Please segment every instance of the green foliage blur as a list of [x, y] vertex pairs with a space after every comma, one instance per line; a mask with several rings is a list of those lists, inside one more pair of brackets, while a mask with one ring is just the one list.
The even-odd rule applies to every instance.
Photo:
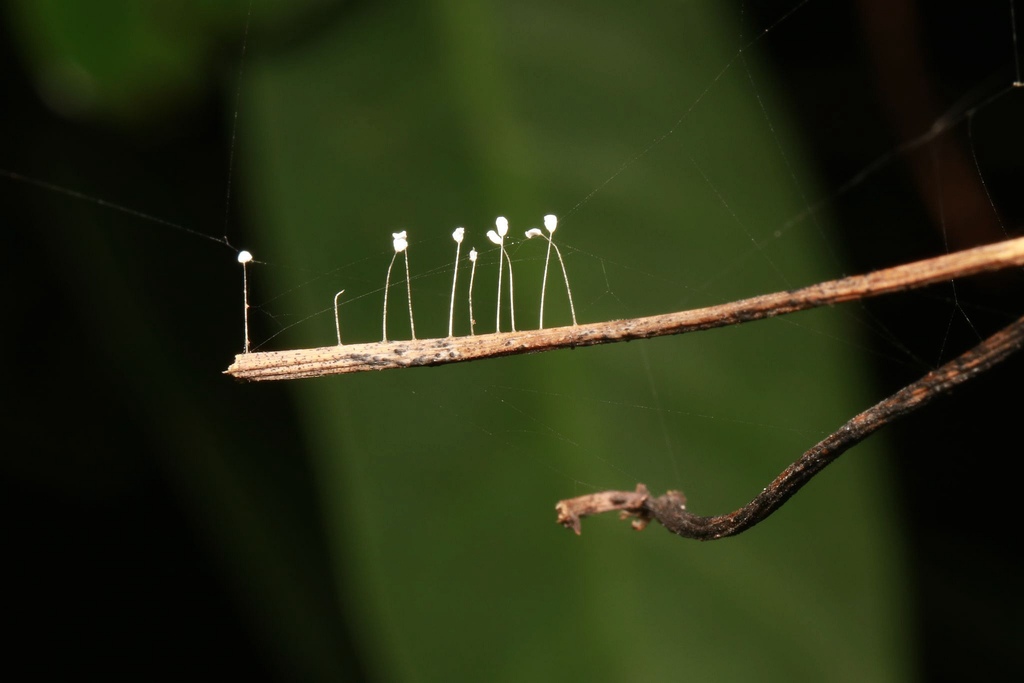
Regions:
[[[256, 642], [253, 654], [287, 680], [502, 681], [542, 680], [887, 681], [909, 676], [904, 559], [879, 438], [858, 447], [766, 523], [735, 539], [703, 544], [678, 539], [653, 526], [640, 535], [615, 518], [585, 520], [578, 538], [553, 523], [556, 500], [604, 489], [683, 489], [696, 513], [719, 514], [745, 503], [804, 450], [871, 402], [848, 317], [836, 310], [677, 338], [424, 370], [339, 377], [276, 386], [234, 384], [219, 374], [241, 347], [241, 278], [233, 248], [253, 251], [251, 333], [259, 350], [334, 344], [333, 295], [345, 288], [341, 317], [345, 341], [377, 341], [392, 231], [408, 230], [417, 336], [445, 335], [456, 225], [481, 253], [473, 294], [477, 332], [494, 329], [497, 252], [483, 236], [500, 214], [512, 224], [517, 324], [535, 328], [544, 248], [522, 234], [553, 212], [581, 322], [693, 308], [843, 275], [826, 216], [790, 223], [820, 191], [774, 75], [756, 48], [738, 52], [756, 33], [734, 3], [504, 2], [252, 2], [31, 2], [6, 3], [10, 46], [41, 102], [19, 129], [51, 128], [24, 161], [26, 172], [214, 237], [206, 239], [56, 193], [39, 197], [50, 218], [36, 233], [61, 306], [40, 299], [37, 306], [74, 313], [43, 336], [88, 345], [93, 388], [51, 388], [89, 415], [86, 452], [106, 452], [106, 460], [57, 460], [58, 476], [39, 463], [19, 465], [20, 478], [43, 485], [56, 475], [75, 501], [117, 498], [153, 477], [164, 479]], [[570, 322], [559, 273], [548, 280], [546, 325]], [[407, 337], [405, 287], [391, 291], [390, 336]], [[466, 261], [459, 270], [456, 334], [469, 333]], [[109, 544], [158, 548], [142, 528]], [[203, 627], [199, 611], [175, 622], [186, 640]]]

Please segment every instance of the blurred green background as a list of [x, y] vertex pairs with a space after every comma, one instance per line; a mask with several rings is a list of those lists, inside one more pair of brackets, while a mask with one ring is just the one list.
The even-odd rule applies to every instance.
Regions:
[[[944, 619], [989, 636], [961, 645], [961, 661], [1002, 671], [1021, 632], [1006, 616], [1017, 567], [985, 539], [950, 551], [966, 559], [983, 557], [990, 585], [970, 594], [968, 574], [942, 575], [929, 555], [963, 536], [914, 511], [942, 504], [962, 451], [907, 447], [886, 433], [855, 449], [765, 524], [735, 539], [700, 545], [652, 528], [639, 535], [614, 518], [586, 520], [579, 539], [553, 524], [556, 500], [608, 488], [684, 489], [695, 512], [715, 515], [744, 503], [800, 453], [857, 412], [1019, 310], [1019, 277], [992, 291], [907, 297], [888, 308], [848, 307], [679, 338], [430, 369], [264, 385], [240, 385], [219, 374], [242, 347], [240, 274], [233, 247], [253, 250], [251, 334], [257, 349], [333, 344], [332, 296], [343, 287], [342, 326], [346, 342], [377, 340], [392, 231], [408, 229], [418, 337], [444, 335], [457, 224], [481, 253], [474, 294], [477, 331], [493, 330], [497, 253], [484, 236], [498, 214], [510, 218], [519, 328], [535, 326], [544, 248], [521, 234], [554, 212], [580, 321], [653, 314], [784, 289], [943, 251], [942, 239], [896, 161], [847, 194], [833, 193], [894, 142], [875, 109], [871, 75], [854, 11], [811, 2], [755, 41], [798, 3], [665, 2], [633, 7], [614, 2], [274, 2], [4, 3], [4, 220], [11, 228], [6, 355], [18, 364], [8, 419], [22, 445], [5, 458], [5, 500], [24, 584], [20, 642], [42, 672], [94, 671], [147, 678], [225, 675], [261, 680], [807, 680], [886, 681], [961, 670], [942, 659]], [[975, 149], [1021, 146], [1011, 112], [983, 110]], [[1009, 194], [1019, 156], [1006, 151], [984, 159], [997, 208], [1020, 212]], [[988, 438], [960, 405], [951, 417], [922, 423], [938, 442]], [[954, 74], [941, 72], [943, 96], [979, 82], [993, 67], [980, 57]], [[11, 172], [125, 206], [180, 229], [17, 179]], [[561, 281], [551, 276], [546, 324], [570, 322]], [[390, 336], [408, 336], [403, 285], [391, 291]], [[916, 469], [931, 456], [941, 488], [928, 490]], [[456, 332], [468, 332], [463, 269]], [[922, 314], [920, 343], [899, 326]], [[982, 412], [994, 425], [1003, 406], [990, 397]], [[1020, 363], [999, 372], [1020, 380]]]

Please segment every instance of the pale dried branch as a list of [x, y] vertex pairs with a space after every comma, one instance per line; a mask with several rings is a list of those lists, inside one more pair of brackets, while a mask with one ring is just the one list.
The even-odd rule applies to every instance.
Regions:
[[255, 381], [297, 379], [344, 373], [427, 366], [672, 335], [737, 324], [849, 301], [918, 288], [960, 277], [1024, 265], [1024, 238], [1018, 238], [861, 275], [826, 282], [795, 290], [763, 295], [730, 303], [692, 310], [646, 317], [554, 328], [461, 337], [339, 345], [308, 349], [238, 354], [225, 373], [237, 378]]

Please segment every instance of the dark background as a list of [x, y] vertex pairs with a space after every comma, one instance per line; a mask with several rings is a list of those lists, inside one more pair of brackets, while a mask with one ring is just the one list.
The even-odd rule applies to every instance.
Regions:
[[[215, 242], [201, 251], [193, 238], [114, 211], [95, 210], [95, 225], [63, 224], [79, 200], [9, 176], [0, 182], [7, 247], [4, 356], [8, 361], [5, 456], [1, 488], [9, 579], [4, 611], [15, 636], [7, 641], [8, 663], [42, 677], [94, 670], [115, 677], [231, 676], [251, 680], [301, 680], [327, 670], [358, 681], [364, 673], [348, 634], [355, 626], [323, 596], [334, 595], [309, 472], [301, 455], [304, 437], [283, 386], [252, 393], [220, 376], [225, 361], [203, 352], [211, 336], [241, 341], [237, 321], [237, 272], [223, 265], [234, 253]], [[1024, 367], [1020, 356], [889, 430], [902, 456], [894, 465], [912, 565], [920, 672], [926, 680], [1006, 679], [1020, 673], [1020, 601], [1015, 469]], [[765, 48], [795, 102], [806, 89], [861, 87], [878, 95], [859, 111], [794, 108], [826, 187], [840, 187], [852, 174], [847, 161], [861, 145], [877, 146], [881, 154], [924, 130], [966, 92], [977, 103], [1012, 80], [1004, 43], [1009, 24], [1003, 4], [949, 11], [935, 3], [828, 3], [828, 30], [822, 29], [823, 11], [794, 13], [779, 30], [800, 40], [772, 40]], [[194, 91], [185, 110], [119, 126], [61, 116], [41, 101], [7, 23], [0, 25], [3, 127], [0, 168], [135, 208], [180, 225], [210, 225], [209, 216], [227, 216], [224, 231], [237, 244], [248, 232], [237, 211], [225, 206], [224, 179], [229, 175], [231, 80], [238, 62], [239, 30], [225, 31], [214, 51], [215, 74]], [[322, 601], [320, 632], [337, 644], [332, 662], [296, 671], [297, 650], [268, 648], [236, 572], [225, 567], [232, 545], [192, 501], [178, 461], [181, 443], [189, 444], [197, 467], [232, 472], [241, 457], [252, 476], [276, 482], [278, 499], [255, 501], [239, 490], [238, 515], [291, 517], [306, 533], [291, 549], [308, 555], [305, 600]], [[844, 231], [836, 241], [851, 273], [946, 250], [948, 241], [964, 245], [988, 241], [995, 224], [991, 211], [948, 213], [946, 239], [935, 221], [934, 198], [915, 189], [915, 164], [931, 150], [893, 160], [879, 171], [898, 197], [920, 196], [919, 205], [882, 207], [839, 197], [831, 207]], [[866, 308], [888, 336], [869, 355], [879, 395], [893, 391], [936, 364], [936, 319], [949, 310], [950, 291], [906, 301], [867, 303]], [[1010, 236], [1021, 234], [1022, 91], [1004, 95], [1007, 107], [980, 110], [973, 146], [984, 158], [986, 187]], [[1020, 273], [957, 284], [956, 297], [969, 305], [971, 324], [951, 319], [945, 348], [965, 349], [1023, 307]], [[317, 23], [361, 10], [357, 2], [299, 18], [280, 36], [266, 26], [256, 28], [264, 50], [281, 50], [317, 31]], [[69, 272], [159, 248], [159, 268], [146, 259], [82, 290], [67, 287]], [[182, 430], [168, 435], [166, 423], [154, 424], [125, 357], [154, 373], [153, 394]], [[108, 308], [137, 306], [145, 328], [121, 335], [120, 347], [95, 332], [109, 323]], [[815, 40], [847, 46], [842, 63], [809, 62]], [[751, 26], [763, 26], [788, 3], [744, 4]], [[899, 237], [871, 218], [881, 211], [906, 217]], [[243, 444], [216, 428], [218, 421], [245, 425]], [[897, 93], [919, 88], [935, 101], [886, 95], [887, 77]], [[190, 324], [168, 328], [163, 313], [188, 311]], [[900, 59], [925, 65], [924, 74], [907, 67], [908, 82], [899, 85]], [[895, 344], [921, 360], [918, 366], [890, 353]], [[962, 123], [949, 144], [970, 150]], [[193, 415], [218, 418], [196, 428]], [[172, 353], [157, 348], [172, 336]], [[93, 160], [84, 170], [68, 160]]]

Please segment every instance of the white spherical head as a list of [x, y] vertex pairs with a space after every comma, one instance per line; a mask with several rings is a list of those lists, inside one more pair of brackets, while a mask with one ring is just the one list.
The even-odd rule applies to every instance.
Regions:
[[237, 257], [237, 261], [242, 264], [245, 264], [251, 262], [253, 258], [252, 254], [248, 250], [243, 250], [238, 253]]
[[508, 220], [504, 217], [498, 217], [495, 222], [497, 230], [497, 234], [503, 238], [508, 232]]
[[397, 254], [408, 248], [407, 233], [405, 230], [393, 234], [393, 244], [394, 250]]
[[539, 236], [543, 235], [539, 228], [531, 228], [525, 232], [526, 239], [528, 239]]
[[472, 248], [469, 254], [469, 258], [472, 262], [476, 262], [478, 254], [478, 253], [475, 248]]
[[493, 230], [489, 230], [487, 234], [488, 239], [493, 243], [500, 246], [502, 243], [502, 237]]
[[459, 244], [463, 241], [465, 230], [463, 227], [457, 227], [452, 234], [452, 238]]
[[557, 218], [554, 214], [549, 214], [544, 216], [544, 224], [549, 233], [553, 233], [557, 226]]

